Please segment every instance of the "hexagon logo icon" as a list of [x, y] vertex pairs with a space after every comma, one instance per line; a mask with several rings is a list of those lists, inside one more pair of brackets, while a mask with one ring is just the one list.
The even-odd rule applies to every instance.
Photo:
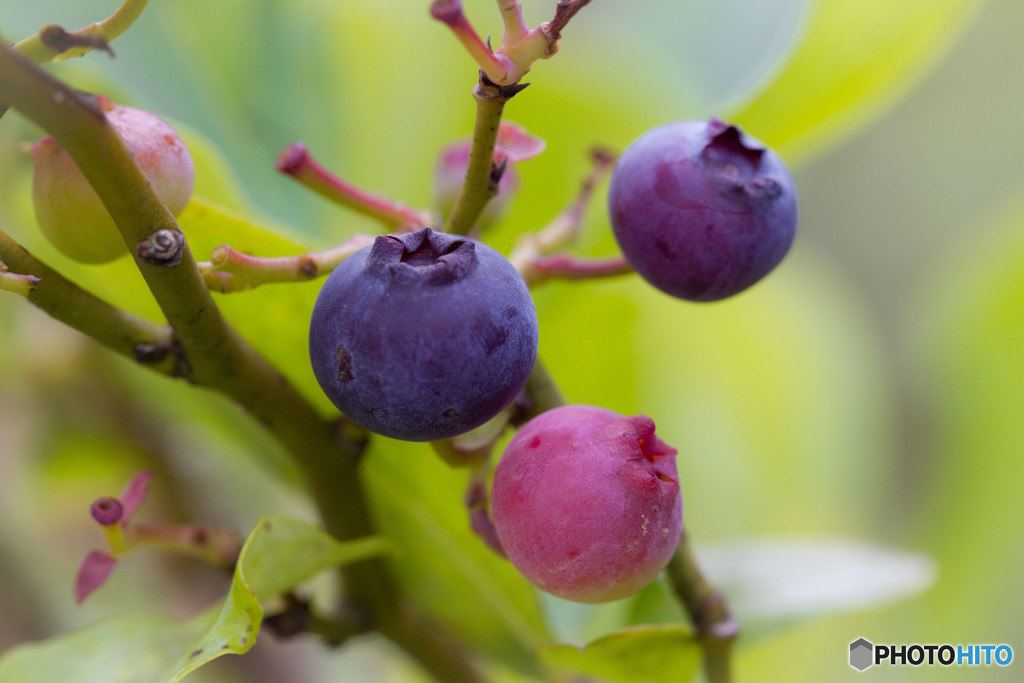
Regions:
[[873, 644], [862, 637], [850, 643], [849, 650], [849, 665], [859, 671], [863, 671], [873, 665]]

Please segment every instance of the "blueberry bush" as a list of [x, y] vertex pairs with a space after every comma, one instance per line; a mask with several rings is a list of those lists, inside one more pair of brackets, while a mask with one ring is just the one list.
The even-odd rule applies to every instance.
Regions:
[[[236, 680], [644, 681], [831, 680], [848, 671], [844, 648], [868, 626], [881, 630], [893, 622], [846, 615], [923, 592], [947, 565], [964, 586], [971, 570], [891, 521], [901, 510], [942, 516], [943, 475], [955, 479], [956, 445], [934, 457], [937, 484], [897, 503], [881, 496], [909, 470], [888, 466], [869, 336], [828, 257], [816, 258], [825, 222], [799, 172], [878, 119], [950, 44], [978, 3], [793, 0], [630, 4], [568, 0], [304, 3], [94, 2], [0, 9], [0, 566], [0, 682]], [[804, 651], [804, 642], [838, 651], [768, 679], [764, 672]], [[930, 368], [978, 354], [952, 343], [934, 347]], [[900, 631], [904, 641], [1010, 636]], [[953, 443], [980, 428], [968, 412], [950, 427]], [[970, 394], [977, 375], [947, 377]], [[978, 314], [958, 293], [950, 310]], [[958, 327], [953, 313], [921, 324]], [[808, 619], [847, 630], [807, 630]]]

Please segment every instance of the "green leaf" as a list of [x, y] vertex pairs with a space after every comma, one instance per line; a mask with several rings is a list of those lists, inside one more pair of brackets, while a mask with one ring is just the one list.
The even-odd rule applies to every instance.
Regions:
[[607, 683], [684, 683], [694, 678], [699, 662], [700, 649], [691, 629], [681, 625], [659, 625], [655, 626], [640, 626], [621, 630], [592, 641], [582, 648], [571, 645], [555, 644], [542, 647], [539, 651], [541, 659], [552, 668], [571, 674], [597, 677]]
[[303, 521], [274, 516], [264, 516], [259, 521], [245, 544], [239, 559], [239, 572], [243, 581], [249, 586], [259, 600], [265, 600], [293, 588], [322, 570], [335, 566], [341, 566], [389, 552], [394, 546], [388, 539], [370, 538], [347, 542], [339, 542], [316, 526]]
[[811, 12], [803, 41], [766, 89], [728, 117], [780, 153], [789, 162], [803, 161], [842, 141], [884, 111], [924, 75], [955, 39], [979, 4], [978, 0], [857, 0], [818, 0]]
[[310, 523], [279, 517], [262, 517], [241, 551], [232, 585], [224, 602], [189, 620], [182, 622], [150, 616], [130, 616], [110, 618], [68, 635], [18, 647], [0, 659], [0, 682], [9, 683], [56, 681], [67, 683], [126, 683], [164, 681], [174, 683], [211, 660], [228, 653], [241, 654], [247, 652], [255, 642], [263, 614], [260, 601], [291, 589], [320, 571], [382, 554], [392, 546], [384, 539], [372, 538], [340, 543]]
[[726, 594], [731, 609], [743, 628], [743, 642], [793, 622], [834, 614], [865, 609], [919, 593], [931, 585], [936, 575], [935, 565], [928, 557], [861, 543], [822, 539], [818, 540], [762, 540], [702, 547], [699, 554], [701, 565], [709, 579]]
[[0, 662], [0, 679], [6, 683], [32, 683], [36, 681], [64, 681], [76, 683], [112, 683], [174, 680], [170, 672], [179, 668], [176, 663], [196, 650], [204, 635], [211, 631], [213, 612], [208, 612], [192, 620], [177, 622], [156, 617], [134, 616], [109, 619], [62, 637], [18, 647], [10, 651]]

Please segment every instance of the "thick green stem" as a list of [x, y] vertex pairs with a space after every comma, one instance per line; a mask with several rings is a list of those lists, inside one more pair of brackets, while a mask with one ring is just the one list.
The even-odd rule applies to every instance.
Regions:
[[504, 106], [514, 95], [523, 89], [526, 85], [516, 85], [501, 87], [492, 84], [482, 72], [480, 79], [473, 92], [477, 107], [470, 154], [463, 188], [444, 226], [445, 233], [468, 234], [473, 227], [487, 203], [497, 193], [497, 185], [500, 175], [494, 167], [494, 151]]
[[[303, 470], [327, 531], [343, 541], [373, 535], [374, 531], [357, 464], [362, 445], [357, 428], [325, 420], [291, 384], [226, 322], [211, 296], [176, 223], [93, 98], [77, 93], [7, 47], [0, 49], [0, 90], [11, 105], [53, 135], [75, 160], [109, 211], [138, 267], [175, 334], [188, 363], [188, 379], [233, 398], [281, 442]], [[347, 599], [365, 606], [374, 625], [413, 655], [440, 680], [470, 682], [480, 680], [461, 645], [436, 624], [419, 616], [402, 596], [386, 564], [381, 559], [352, 564], [343, 571]]]
[[724, 596], [709, 583], [699, 568], [687, 535], [684, 529], [676, 551], [667, 569], [670, 581], [685, 607], [695, 628], [702, 647], [704, 672], [708, 683], [727, 683], [731, 682], [731, 647], [739, 635], [740, 628], [729, 612]]

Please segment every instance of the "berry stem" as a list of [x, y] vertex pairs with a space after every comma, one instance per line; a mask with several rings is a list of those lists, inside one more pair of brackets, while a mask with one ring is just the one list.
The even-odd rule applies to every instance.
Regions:
[[471, 530], [493, 551], [499, 556], [503, 558], [507, 557], [496, 530], [493, 520], [489, 511], [489, 499], [487, 482], [491, 470], [485, 463], [471, 473], [464, 501], [469, 517]]
[[276, 162], [277, 170], [332, 201], [381, 222], [390, 229], [408, 231], [429, 225], [436, 225], [436, 219], [431, 212], [415, 210], [404, 204], [363, 190], [334, 175], [313, 158], [304, 143], [297, 142], [290, 145], [278, 155]]
[[523, 423], [544, 412], [567, 404], [565, 399], [559, 390], [548, 370], [539, 357], [538, 357], [526, 385], [525, 391], [531, 401], [520, 420]]
[[[294, 386], [227, 323], [211, 296], [187, 244], [182, 244], [180, 261], [173, 265], [151, 265], [135, 254], [136, 265], [171, 326], [186, 358], [190, 382], [212, 389], [237, 402], [283, 445], [304, 473], [311, 494], [328, 533], [345, 542], [375, 534], [357, 464], [366, 443], [354, 426], [325, 419]], [[10, 104], [54, 137], [70, 153], [104, 203], [130, 249], [162, 230], [181, 233], [174, 219], [153, 190], [128, 149], [110, 125], [95, 99], [78, 93], [16, 52], [0, 45], [0, 90]], [[408, 652], [439, 680], [472, 683], [482, 680], [462, 642], [411, 603], [398, 586], [386, 561], [377, 557], [342, 568], [345, 596], [368, 611], [375, 628]]]
[[548, 280], [557, 278], [573, 280], [579, 280], [609, 277], [632, 273], [633, 269], [622, 255], [602, 258], [582, 258], [563, 252], [554, 255], [537, 257], [520, 271], [528, 285], [532, 287]]
[[338, 245], [325, 250], [292, 256], [267, 258], [250, 256], [237, 251], [227, 245], [220, 245], [212, 252], [210, 261], [197, 263], [208, 287], [213, 291], [228, 293], [246, 291], [262, 284], [307, 281], [327, 274], [345, 259], [361, 249], [371, 245], [374, 238], [367, 235], [357, 234]]
[[687, 533], [684, 528], [675, 553], [667, 569], [668, 577], [691, 619], [702, 647], [704, 672], [708, 683], [729, 683], [731, 679], [731, 649], [740, 632], [739, 624], [731, 616], [724, 596], [711, 585], [700, 570]]
[[69, 32], [56, 25], [50, 25], [42, 28], [38, 33], [15, 44], [13, 48], [36, 63], [59, 61], [82, 56], [95, 49], [102, 49], [113, 55], [108, 43], [119, 36], [135, 22], [147, 5], [149, 0], [124, 0], [121, 6], [111, 15], [105, 19], [78, 30]]
[[467, 170], [462, 190], [444, 226], [444, 232], [464, 235], [470, 232], [486, 204], [497, 192], [497, 186], [503, 166], [495, 163], [494, 152], [504, 105], [527, 85], [496, 86], [482, 71], [478, 84], [474, 87], [473, 96], [476, 103], [476, 115]]
[[28, 301], [56, 319], [96, 340], [112, 350], [162, 374], [173, 375], [181, 374], [183, 360], [169, 326], [156, 324], [112, 306], [77, 286], [31, 255], [6, 233], [0, 230], [0, 257], [18, 271], [29, 272], [39, 275], [37, 285], [26, 293]]
[[509, 258], [529, 284], [533, 285], [552, 277], [564, 277], [576, 279], [622, 274], [630, 271], [621, 258], [593, 260], [574, 259], [565, 253], [549, 258], [544, 256], [562, 247], [577, 243], [580, 237], [585, 211], [591, 200], [596, 187], [614, 165], [616, 154], [603, 148], [593, 148], [590, 153], [592, 166], [573, 202], [543, 229], [520, 236]]

